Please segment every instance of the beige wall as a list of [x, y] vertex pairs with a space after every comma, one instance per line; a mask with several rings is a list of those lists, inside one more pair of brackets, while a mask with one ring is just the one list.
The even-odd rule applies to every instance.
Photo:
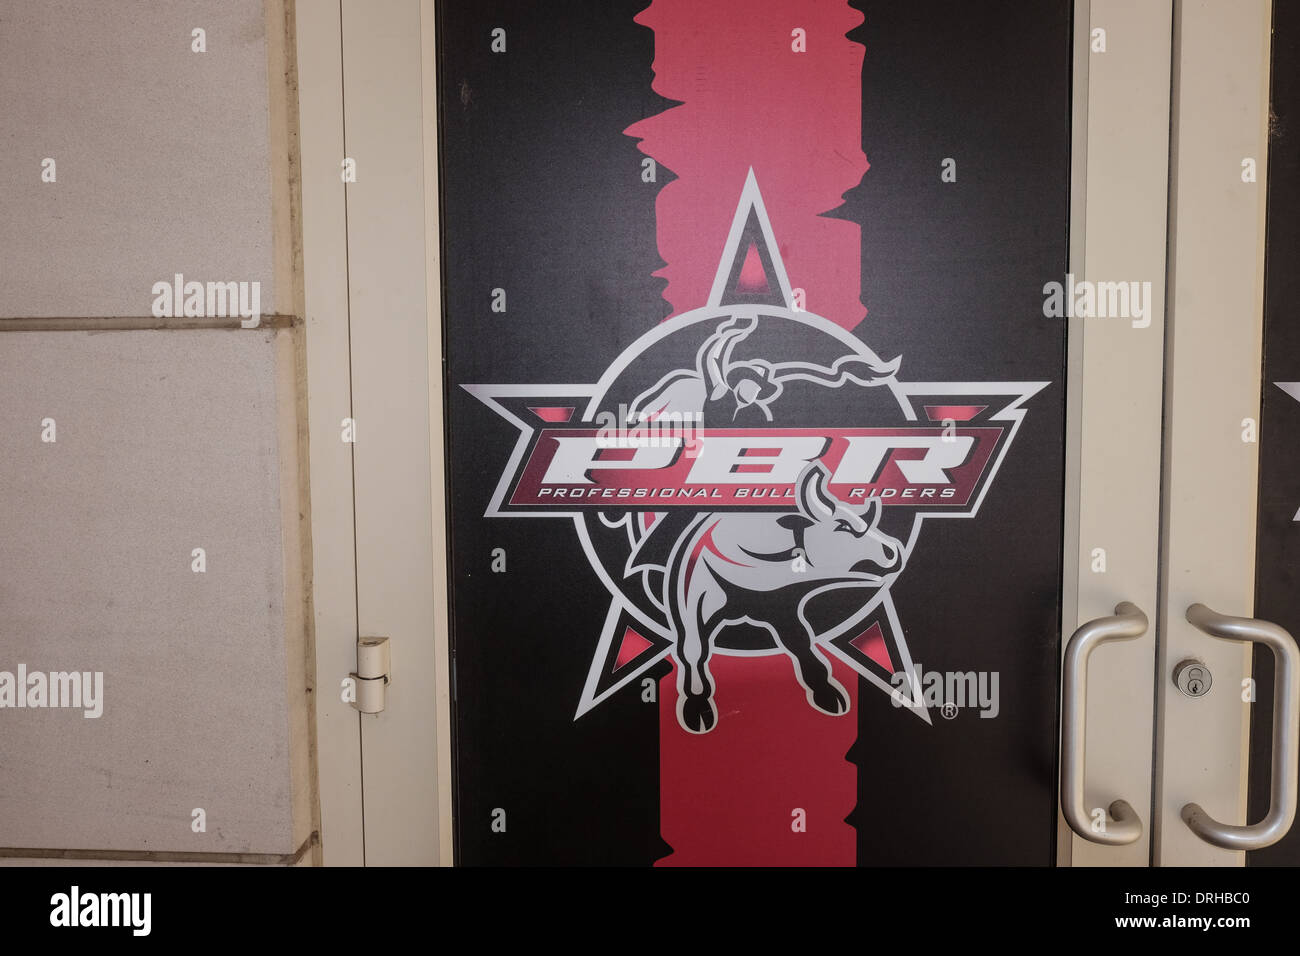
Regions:
[[[0, 856], [272, 862], [302, 857], [317, 830], [311, 754], [311, 648], [304, 533], [310, 515], [305, 491], [301, 300], [289, 156], [294, 140], [292, 39], [281, 0], [42, 2], [0, 0], [0, 96], [8, 120], [0, 144], [0, 577], [0, 669], [102, 671], [103, 715], [95, 719], [67, 709], [0, 709]], [[192, 281], [260, 282], [260, 327], [241, 329], [239, 318], [155, 318], [153, 284], [177, 273]], [[42, 160], [55, 159], [56, 181], [42, 182]], [[191, 51], [194, 28], [205, 30], [206, 52]], [[192, 571], [194, 548], [206, 551], [206, 572]], [[206, 833], [191, 828], [195, 808], [206, 812]], [[56, 441], [42, 441], [43, 420], [54, 419]]]

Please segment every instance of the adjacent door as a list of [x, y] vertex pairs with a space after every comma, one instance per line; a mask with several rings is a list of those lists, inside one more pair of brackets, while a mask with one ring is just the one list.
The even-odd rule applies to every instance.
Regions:
[[[1293, 5], [1277, 4], [1273, 12], [1272, 55], [1264, 298], [1264, 344], [1255, 571], [1255, 616], [1284, 626], [1293, 637], [1300, 633], [1300, 589], [1296, 586], [1300, 532], [1300, 466], [1295, 458], [1300, 441], [1300, 332], [1295, 306], [1299, 283], [1295, 264], [1300, 254], [1297, 210], [1300, 206], [1300, 142], [1273, 134], [1285, 118], [1300, 119], [1300, 11]], [[1255, 702], [1251, 709], [1249, 786], [1246, 818], [1252, 822], [1266, 819], [1274, 810], [1275, 786], [1274, 736], [1280, 730], [1300, 731], [1300, 720], [1292, 715], [1289, 725], [1276, 691], [1277, 660], [1270, 651], [1256, 648], [1252, 662]], [[1247, 854], [1248, 866], [1300, 866], [1300, 832], [1294, 827], [1275, 845]]]
[[[1231, 4], [1179, 4], [1175, 19], [1178, 54], [1174, 75], [1169, 331], [1167, 350], [1161, 630], [1158, 688], [1154, 864], [1163, 865], [1242, 865], [1246, 851], [1272, 844], [1287, 833], [1295, 814], [1297, 657], [1291, 631], [1300, 625], [1287, 588], [1286, 548], [1295, 528], [1279, 518], [1287, 478], [1276, 466], [1260, 474], [1260, 450], [1274, 462], [1285, 452], [1288, 363], [1286, 305], [1273, 297], [1264, 323], [1266, 188], [1275, 189], [1268, 225], [1272, 282], [1282, 281], [1278, 264], [1286, 253], [1287, 176], [1270, 177], [1269, 45], [1282, 54], [1273, 64], [1274, 110], [1285, 115], [1289, 80], [1286, 42], [1295, 43], [1295, 26], [1284, 19], [1273, 36], [1271, 3]], [[1287, 851], [1274, 848], [1263, 855], [1275, 861]], [[1278, 694], [1274, 694], [1275, 661], [1280, 664]]]

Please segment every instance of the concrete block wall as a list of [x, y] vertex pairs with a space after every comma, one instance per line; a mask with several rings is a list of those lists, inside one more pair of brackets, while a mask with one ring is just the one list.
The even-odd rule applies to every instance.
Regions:
[[[283, 0], [100, 0], [0, 1], [0, 97], [6, 112], [0, 143], [0, 755], [0, 858], [277, 863], [311, 860], [316, 826], [312, 757], [308, 527], [300, 270], [296, 270], [292, 13]], [[83, 708], [9, 706], [4, 677], [20, 669], [102, 675], [98, 717]], [[185, 282], [258, 284], [260, 316], [165, 314], [155, 284], [173, 284], [178, 273]]]

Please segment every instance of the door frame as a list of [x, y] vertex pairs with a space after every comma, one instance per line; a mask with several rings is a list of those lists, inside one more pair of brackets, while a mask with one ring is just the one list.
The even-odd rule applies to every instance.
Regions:
[[[1076, 0], [1070, 264], [1079, 281], [1151, 280], [1150, 324], [1142, 328], [1123, 318], [1071, 318], [1067, 351], [1066, 484], [1061, 655], [1071, 634], [1085, 622], [1114, 614], [1118, 602], [1131, 601], [1146, 613], [1149, 623], [1142, 637], [1098, 648], [1089, 661], [1084, 735], [1085, 797], [1088, 807], [1108, 807], [1115, 799], [1127, 800], [1143, 823], [1142, 836], [1126, 846], [1105, 846], [1083, 839], [1070, 830], [1058, 808], [1058, 866], [1145, 866], [1149, 863], [1152, 735], [1158, 582], [1164, 314], [1172, 0], [1129, 3], [1124, 0]], [[1105, 52], [1093, 51], [1095, 30], [1104, 30]]]
[[[327, 864], [453, 863], [451, 709], [446, 522], [438, 189], [435, 0], [382, 0], [357, 8], [360, 0], [298, 5], [296, 12], [310, 429], [319, 760], [323, 853]], [[1151, 279], [1150, 326], [1135, 329], [1125, 320], [1069, 319], [1067, 358], [1066, 477], [1062, 642], [1083, 622], [1111, 614], [1119, 601], [1134, 601], [1151, 619], [1146, 635], [1093, 654], [1085, 736], [1086, 794], [1103, 805], [1121, 796], [1139, 810], [1143, 837], [1126, 847], [1102, 847], [1074, 836], [1058, 813], [1059, 865], [1147, 865], [1152, 861], [1153, 754], [1157, 698], [1157, 631], [1171, 615], [1159, 578], [1164, 399], [1166, 257], [1169, 241], [1171, 79], [1175, 50], [1174, 1], [1075, 0], [1070, 269], [1081, 280]], [[358, 392], [371, 389], [376, 364], [350, 326], [364, 323], [371, 301], [347, 279], [355, 257], [368, 254], [349, 234], [371, 203], [392, 203], [397, 183], [365, 176], [376, 166], [358, 155], [358, 184], [344, 186], [339, 173], [343, 157], [362, 152], [362, 137], [382, 138], [386, 161], [417, 178], [423, 203], [410, 209], [404, 222], [423, 268], [391, 269], [382, 281], [419, 305], [400, 317], [407, 335], [422, 336], [428, 361], [422, 375], [410, 380], [391, 374], [383, 384], [390, 437], [427, 433], [427, 460], [403, 459], [392, 484], [357, 482], [385, 452], [377, 444], [340, 442], [339, 422], [356, 414]], [[337, 692], [355, 665], [357, 636], [383, 632], [394, 642], [391, 709], [363, 718]], [[379, 496], [394, 515], [416, 502], [425, 546], [420, 561], [370, 567], [390, 560], [364, 543], [389, 523], [353, 503]], [[386, 573], [433, 593], [429, 613], [385, 618], [390, 609], [375, 599]], [[407, 38], [399, 56], [391, 46], [344, 43], [345, 22], [375, 37], [398, 22]], [[412, 742], [427, 742], [434, 731], [428, 756], [411, 769]], [[1106, 30], [1106, 52], [1090, 52], [1093, 28]], [[1095, 548], [1105, 549], [1105, 572], [1093, 571]]]
[[[328, 865], [449, 865], [453, 862], [445, 483], [443, 473], [440, 270], [434, 0], [343, 0], [296, 4], [300, 153], [311, 479], [317, 734], [323, 860]], [[385, 712], [362, 716], [344, 698], [344, 683], [356, 669], [359, 636], [387, 636], [391, 647], [391, 676]], [[356, 161], [356, 182], [345, 183], [341, 174], [346, 157]], [[343, 419], [355, 420], [355, 442], [342, 439]]]
[[305, 304], [304, 312], [310, 472], [311, 585], [316, 679], [314, 691], [322, 863], [334, 866], [360, 866], [365, 860], [362, 815], [360, 715], [342, 699], [341, 682], [356, 666], [356, 577], [352, 446], [341, 441], [338, 422], [352, 417], [348, 300], [346, 204], [337, 164], [344, 153], [340, 7], [337, 3], [300, 3], [292, 12], [297, 54], [300, 206]]

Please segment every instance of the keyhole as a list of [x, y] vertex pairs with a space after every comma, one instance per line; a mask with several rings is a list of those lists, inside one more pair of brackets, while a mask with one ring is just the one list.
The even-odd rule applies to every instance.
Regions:
[[1202, 663], [1191, 660], [1184, 660], [1176, 667], [1173, 675], [1175, 684], [1183, 694], [1191, 698], [1198, 698], [1208, 693], [1212, 683], [1212, 676], [1207, 667]]

